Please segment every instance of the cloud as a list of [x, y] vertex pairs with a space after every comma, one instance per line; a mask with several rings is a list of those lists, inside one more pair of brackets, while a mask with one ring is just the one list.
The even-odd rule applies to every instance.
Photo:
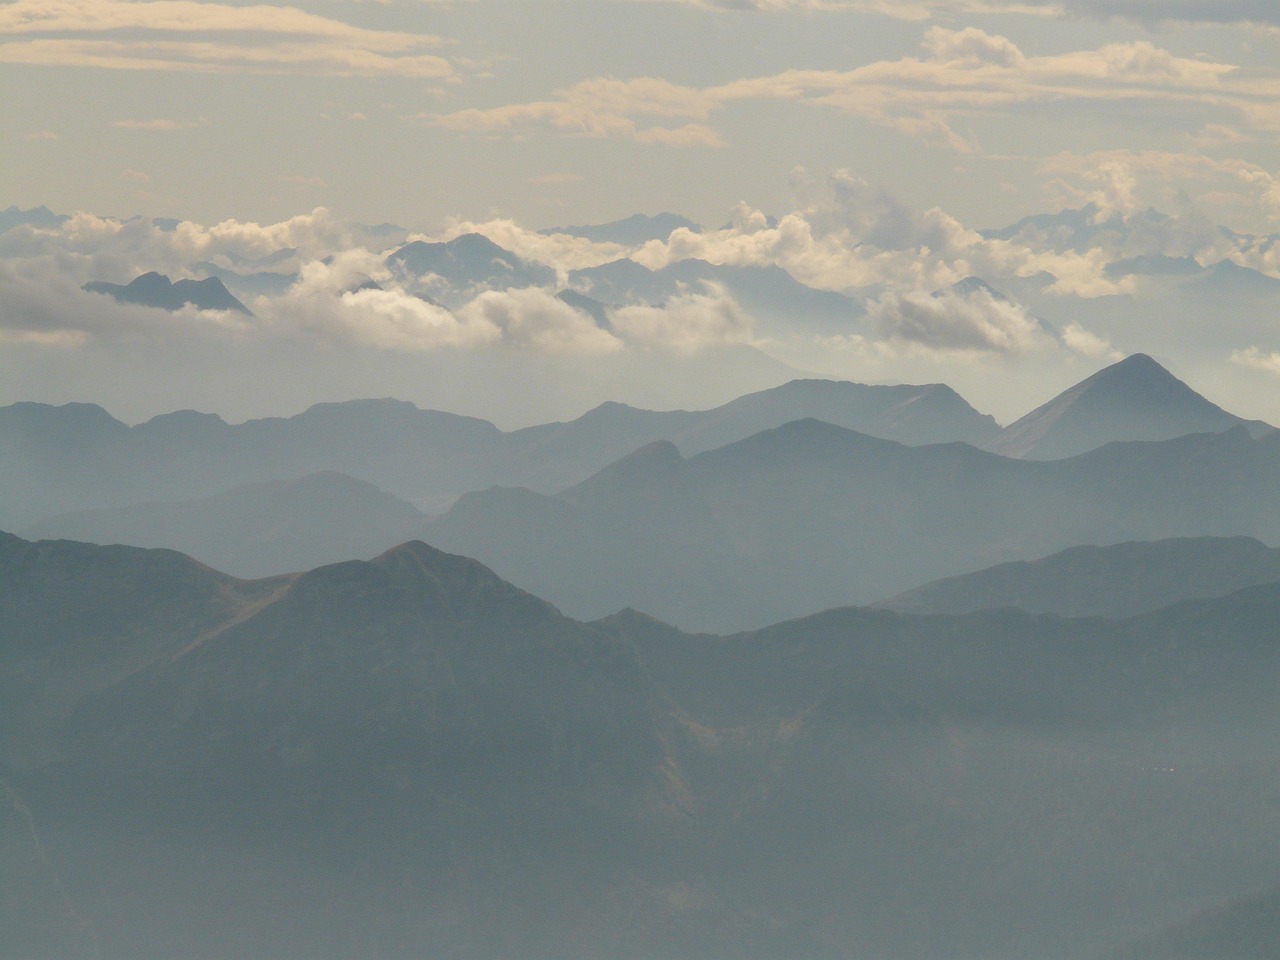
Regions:
[[1124, 354], [1116, 349], [1108, 340], [1089, 331], [1077, 323], [1073, 322], [1066, 325], [1060, 332], [1061, 340], [1066, 347], [1074, 352], [1091, 359], [1114, 361], [1123, 359]]
[[[1224, 233], [1217, 225], [1224, 220], [1280, 221], [1280, 176], [1258, 164], [1238, 159], [1221, 159], [1197, 153], [1114, 150], [1081, 155], [1064, 152], [1041, 162], [1041, 173], [1055, 177], [1050, 186], [1065, 206], [1094, 205], [1096, 223], [1087, 241], [1111, 259], [1157, 255], [1192, 258], [1205, 265], [1228, 259], [1272, 275], [1280, 275], [1280, 249], [1267, 239]], [[1031, 231], [1019, 241], [1055, 245], [1071, 241], [1071, 237], [1033, 236]], [[1172, 210], [1170, 215], [1152, 215], [1151, 209]]]
[[926, 20], [937, 15], [1017, 13], [1025, 14], [1048, 15], [1060, 13], [1061, 9], [1057, 3], [986, 0], [662, 0], [666, 2], [682, 3], [714, 11], [783, 13], [788, 12], [848, 12], [880, 15], [897, 19], [912, 21]]
[[1255, 345], [1243, 349], [1234, 351], [1230, 356], [1230, 362], [1238, 366], [1261, 371], [1280, 376], [1280, 351], [1273, 350], [1265, 351]]
[[427, 352], [448, 348], [473, 348], [494, 344], [500, 339], [500, 331], [486, 322], [459, 317], [444, 308], [398, 290], [367, 289], [333, 294], [316, 286], [293, 291], [288, 296], [271, 300], [260, 298], [254, 306], [272, 325], [272, 332], [279, 336], [304, 339], [331, 345], [362, 345], [395, 352]]
[[271, 269], [288, 270], [300, 263], [373, 242], [356, 227], [336, 218], [323, 207], [272, 225], [229, 220], [210, 226], [184, 221], [172, 229], [161, 229], [148, 219], [114, 220], [79, 212], [56, 227], [41, 229], [22, 225], [0, 234], [0, 257], [21, 269], [34, 270], [44, 263], [54, 264], [59, 274], [78, 284], [91, 280], [127, 281], [144, 272], [155, 270], [175, 278], [188, 275], [193, 262], [210, 261], [221, 267], [235, 269], [273, 255], [289, 254], [289, 260], [273, 262]]
[[139, 183], [150, 183], [151, 177], [148, 173], [131, 168], [126, 168], [121, 171], [120, 178], [129, 181]]
[[0, 62], [16, 64], [204, 72], [301, 73], [346, 76], [399, 76], [448, 78], [454, 73], [447, 59], [423, 51], [441, 46], [440, 38], [410, 33], [366, 29], [291, 7], [260, 4], [241, 6], [191, 0], [13, 0], [0, 7]]
[[615, 309], [610, 316], [613, 326], [624, 339], [641, 346], [662, 348], [689, 355], [710, 347], [750, 343], [752, 339], [752, 321], [720, 286], [709, 285], [705, 293], [690, 292], [673, 298], [661, 306], [628, 306]]
[[919, 291], [904, 294], [891, 293], [874, 302], [868, 309], [868, 320], [879, 337], [891, 343], [930, 350], [1008, 354], [1028, 353], [1046, 344], [1047, 339], [1041, 327], [1020, 305], [992, 296], [988, 291], [979, 289], [962, 295], [952, 290], [933, 295]]
[[[425, 116], [428, 121], [443, 128], [465, 133], [510, 134], [530, 125], [546, 124], [554, 129], [591, 138], [619, 137], [641, 143], [683, 147], [723, 147], [724, 141], [704, 122], [720, 104], [709, 94], [655, 77], [643, 77], [625, 81], [610, 77], [596, 77], [557, 92], [558, 99], [510, 105], [488, 109], [468, 109], [451, 113]], [[690, 122], [674, 126], [663, 126], [652, 121], [686, 120]]]
[[910, 138], [964, 153], [976, 152], [977, 144], [955, 125], [958, 119], [993, 113], [1011, 114], [1044, 103], [1143, 103], [1186, 114], [1189, 122], [1201, 123], [1205, 110], [1256, 130], [1280, 131], [1280, 81], [1274, 72], [1240, 71], [1235, 65], [1177, 56], [1146, 41], [1109, 44], [1099, 48], [1041, 56], [1028, 56], [1007, 38], [972, 27], [956, 30], [933, 25], [923, 37], [923, 56], [871, 63], [848, 71], [793, 70], [704, 88], [681, 86], [653, 76], [625, 80], [601, 76], [558, 91], [553, 99], [427, 116], [430, 123], [459, 132], [518, 137], [540, 127], [595, 138], [613, 137], [681, 147], [721, 147], [726, 143], [711, 124], [715, 116], [732, 103], [782, 101], [832, 110], [888, 127]]
[[1053, 275], [1051, 293], [1092, 297], [1122, 293], [1131, 288], [1132, 279], [1115, 280], [1105, 275], [1109, 257], [1104, 251], [1063, 251], [1033, 247], [1024, 242], [987, 239], [938, 208], [915, 213], [883, 190], [846, 171], [837, 171], [819, 184], [798, 173], [794, 178], [798, 208], [770, 225], [763, 213], [744, 204], [736, 210], [729, 228], [695, 233], [680, 228], [665, 241], [650, 241], [631, 257], [653, 270], [688, 257], [737, 266], [780, 266], [802, 282], [822, 289], [866, 293], [868, 289], [931, 290], [946, 286], [972, 274], [991, 278]]
[[503, 344], [544, 353], [569, 354], [611, 353], [621, 349], [623, 344], [609, 332], [600, 328], [590, 316], [562, 301], [549, 291], [538, 288], [527, 288], [501, 291], [486, 291], [460, 309], [457, 314], [463, 321], [476, 325], [487, 325], [499, 331]]
[[40, 130], [28, 134], [24, 137], [28, 141], [57, 141], [62, 138], [58, 133], [48, 130]]
[[911, 21], [921, 21], [936, 17], [953, 17], [963, 15], [1006, 14], [1060, 17], [1070, 14], [1100, 18], [1121, 18], [1150, 23], [1177, 22], [1227, 24], [1280, 25], [1280, 10], [1272, 0], [662, 0], [717, 11], [784, 13], [789, 12], [848, 12], [877, 15]]

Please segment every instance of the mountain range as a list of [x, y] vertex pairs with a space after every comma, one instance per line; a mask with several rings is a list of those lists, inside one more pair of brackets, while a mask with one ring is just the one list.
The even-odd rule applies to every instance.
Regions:
[[0, 805], [6, 873], [51, 894], [0, 899], [8, 952], [14, 956], [132, 957], [581, 955], [652, 956], [1067, 958], [1099, 955], [1194, 912], [1276, 883], [1273, 779], [1280, 592], [1274, 583], [1125, 620], [1074, 620], [1008, 610], [947, 617], [844, 608], [732, 637], [691, 636], [630, 610], [596, 623], [574, 622], [474, 561], [411, 542], [375, 557], [262, 581], [233, 580], [174, 552], [0, 537], [0, 711], [5, 729]]
[[553, 496], [502, 487], [465, 495], [430, 527], [433, 543], [480, 559], [517, 584], [547, 597], [575, 616], [594, 617], [630, 605], [690, 629], [742, 629], [832, 606], [876, 601], [933, 580], [1005, 562], [1040, 557], [1071, 546], [1178, 537], [1251, 536], [1270, 543], [1280, 540], [1275, 491], [1280, 483], [1280, 433], [1254, 440], [1242, 425], [1220, 434], [1196, 434], [1165, 441], [1115, 443], [1074, 458], [1042, 462], [1008, 459], [961, 444], [908, 447], [810, 419], [791, 423], [687, 459], [670, 443], [652, 443], [582, 483]]

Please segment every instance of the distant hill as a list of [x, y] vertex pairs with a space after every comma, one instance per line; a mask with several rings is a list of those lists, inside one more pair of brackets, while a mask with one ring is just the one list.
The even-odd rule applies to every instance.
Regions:
[[1038, 560], [1013, 562], [927, 584], [876, 605], [903, 612], [937, 614], [958, 614], [1014, 606], [1029, 612], [1077, 616], [1128, 617], [1184, 601], [1222, 596], [1252, 585], [1280, 581], [1280, 552], [1248, 537], [1202, 538], [1122, 543], [1104, 547], [1080, 546]]
[[596, 225], [553, 227], [538, 231], [544, 235], [561, 234], [583, 238], [596, 242], [610, 242], [628, 246], [639, 246], [651, 240], [666, 241], [674, 230], [682, 228], [697, 233], [701, 232], [702, 227], [687, 218], [671, 213], [660, 213], [653, 216], [635, 214], [623, 219]]
[[422, 533], [428, 517], [408, 503], [363, 481], [328, 471], [291, 481], [271, 481], [243, 486], [210, 497], [176, 502], [150, 503], [65, 514], [46, 520], [23, 533], [34, 539], [66, 539], [106, 544], [123, 543], [141, 547], [166, 547], [184, 552], [214, 567], [240, 577], [260, 577], [310, 568], [352, 557], [371, 556]]
[[125, 286], [99, 281], [84, 284], [85, 291], [106, 294], [121, 302], [138, 304], [168, 310], [177, 310], [188, 304], [203, 310], [231, 310], [249, 314], [249, 310], [227, 290], [221, 280], [214, 275], [198, 281], [187, 279], [171, 282], [168, 277], [158, 273], [150, 272], [139, 276]]
[[[1035, 460], [1050, 460], [1073, 456], [1117, 440], [1162, 440], [1197, 432], [1219, 432], [1247, 422], [1203, 398], [1150, 357], [1136, 353], [1097, 372], [1003, 429], [985, 448], [1002, 455]], [[1267, 425], [1250, 421], [1251, 430], [1266, 430]]]

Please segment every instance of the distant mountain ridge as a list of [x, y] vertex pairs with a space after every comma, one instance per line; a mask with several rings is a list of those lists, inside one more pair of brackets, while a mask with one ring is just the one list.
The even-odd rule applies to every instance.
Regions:
[[[1075, 458], [1044, 462], [1008, 459], [958, 443], [911, 448], [811, 419], [792, 422], [684, 460], [670, 447], [660, 456], [631, 456], [555, 497], [504, 488], [465, 495], [429, 528], [434, 543], [485, 561], [505, 577], [583, 618], [626, 607], [641, 609], [688, 629], [742, 629], [831, 606], [872, 602], [938, 578], [1010, 561], [1039, 557], [1076, 545], [1201, 536], [1249, 536], [1280, 543], [1280, 517], [1273, 494], [1280, 479], [1280, 433], [1254, 440], [1242, 426], [1219, 434], [1197, 434], [1165, 441], [1116, 443]], [[682, 490], [675, 513], [659, 492], [673, 486]]]
[[959, 439], [977, 443], [995, 434], [997, 425], [943, 385], [874, 387], [840, 381], [804, 381], [745, 396], [710, 411], [648, 411], [613, 403], [603, 404], [574, 421], [541, 425], [505, 433], [487, 421], [418, 407], [389, 399], [314, 405], [301, 415], [230, 425], [213, 415], [181, 410], [130, 428], [94, 405], [74, 404], [61, 407], [22, 403], [0, 408], [0, 521], [17, 529], [68, 511], [207, 496], [249, 483], [334, 471], [360, 478], [402, 498], [426, 504], [497, 483], [515, 483], [548, 493], [570, 486], [645, 443], [666, 438], [692, 454], [804, 416], [822, 416], [843, 425], [917, 444]]

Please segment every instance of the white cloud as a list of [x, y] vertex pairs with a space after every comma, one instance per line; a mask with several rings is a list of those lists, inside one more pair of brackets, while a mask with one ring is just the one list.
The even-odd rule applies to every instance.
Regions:
[[[91, 280], [126, 281], [145, 271], [156, 271], [176, 277], [187, 276], [194, 261], [210, 261], [229, 269], [285, 251], [296, 251], [295, 263], [322, 258], [333, 252], [360, 246], [366, 239], [357, 228], [336, 218], [322, 207], [271, 225], [229, 220], [208, 227], [186, 220], [170, 231], [161, 229], [148, 219], [114, 220], [79, 212], [59, 226], [43, 230], [23, 225], [0, 234], [0, 258], [19, 263], [49, 259], [76, 284]], [[292, 269], [289, 263], [279, 263], [271, 269]]]
[[495, 344], [500, 338], [500, 331], [481, 319], [464, 318], [397, 289], [368, 289], [344, 292], [336, 296], [319, 286], [309, 286], [273, 300], [259, 298], [254, 307], [270, 322], [276, 335], [310, 340], [329, 345], [357, 344], [395, 352], [427, 352], [447, 348], [474, 348]]
[[1280, 220], [1280, 177], [1258, 164], [1238, 159], [1219, 159], [1204, 154], [1160, 151], [1111, 150], [1086, 154], [1060, 153], [1043, 161], [1040, 166], [1042, 174], [1061, 177], [1057, 185], [1068, 202], [1096, 204], [1101, 219], [1115, 214], [1128, 215], [1150, 206], [1166, 206], [1193, 185], [1197, 191], [1224, 190], [1237, 194]]
[[623, 344], [609, 332], [600, 328], [590, 316], [564, 302], [548, 291], [538, 288], [483, 292], [457, 312], [461, 320], [477, 327], [486, 326], [498, 331], [504, 344], [545, 353], [566, 354], [610, 353], [622, 349]]
[[1027, 353], [1046, 345], [1047, 339], [1039, 324], [1019, 305], [994, 297], [986, 290], [975, 290], [963, 296], [951, 289], [936, 295], [920, 292], [888, 294], [872, 304], [868, 311], [868, 318], [879, 337], [893, 344], [920, 347], [928, 350], [1012, 354]]
[[1230, 357], [1230, 361], [1237, 366], [1263, 371], [1280, 377], [1280, 351], [1274, 350], [1265, 351], [1257, 346], [1250, 346], [1240, 350], [1233, 351]]
[[1060, 336], [1063, 344], [1072, 351], [1088, 358], [1113, 361], [1123, 359], [1123, 353], [1115, 349], [1110, 341], [1091, 332], [1073, 321], [1062, 328]]
[[665, 2], [683, 3], [712, 11], [763, 12], [773, 13], [794, 12], [849, 12], [879, 15], [909, 21], [922, 21], [938, 15], [1016, 13], [1039, 15], [1059, 14], [1062, 8], [1055, 2], [1025, 2], [994, 0], [661, 0]]
[[671, 299], [661, 306], [625, 306], [612, 311], [611, 321], [621, 337], [638, 345], [666, 349], [685, 354], [691, 354], [710, 347], [752, 342], [752, 321], [722, 288], [710, 284], [708, 291], [700, 293], [690, 292]]
[[[508, 105], [489, 109], [468, 109], [451, 113], [424, 116], [428, 121], [443, 128], [466, 133], [514, 133], [529, 125], [546, 124], [554, 129], [592, 138], [620, 137], [642, 143], [682, 147], [719, 147], [725, 143], [705, 122], [720, 103], [711, 95], [652, 76], [623, 81], [612, 77], [596, 77], [557, 92], [558, 99]], [[686, 120], [690, 122], [671, 127], [654, 121]]]
[[956, 30], [934, 25], [924, 34], [923, 56], [876, 62], [850, 70], [794, 70], [703, 88], [681, 86], [653, 76], [627, 80], [599, 76], [557, 92], [556, 98], [431, 116], [426, 119], [450, 130], [516, 137], [539, 127], [596, 138], [613, 137], [678, 146], [724, 146], [724, 141], [711, 122], [730, 103], [780, 101], [827, 108], [889, 127], [911, 138], [966, 153], [978, 150], [972, 139], [953, 125], [960, 119], [982, 114], [1017, 112], [1041, 103], [1152, 104], [1167, 112], [1184, 112], [1188, 123], [1200, 123], [1206, 110], [1255, 130], [1280, 131], [1280, 80], [1273, 71], [1241, 71], [1233, 64], [1178, 56], [1145, 41], [1108, 44], [1097, 49], [1040, 56], [1025, 55], [1010, 39], [972, 27]]
[[362, 28], [292, 7], [261, 4], [241, 6], [192, 0], [14, 0], [0, 7], [0, 63], [93, 67], [114, 69], [270, 73], [298, 72], [345, 76], [402, 76], [443, 78], [452, 76], [452, 67], [443, 57], [423, 52], [441, 45], [439, 37]]

